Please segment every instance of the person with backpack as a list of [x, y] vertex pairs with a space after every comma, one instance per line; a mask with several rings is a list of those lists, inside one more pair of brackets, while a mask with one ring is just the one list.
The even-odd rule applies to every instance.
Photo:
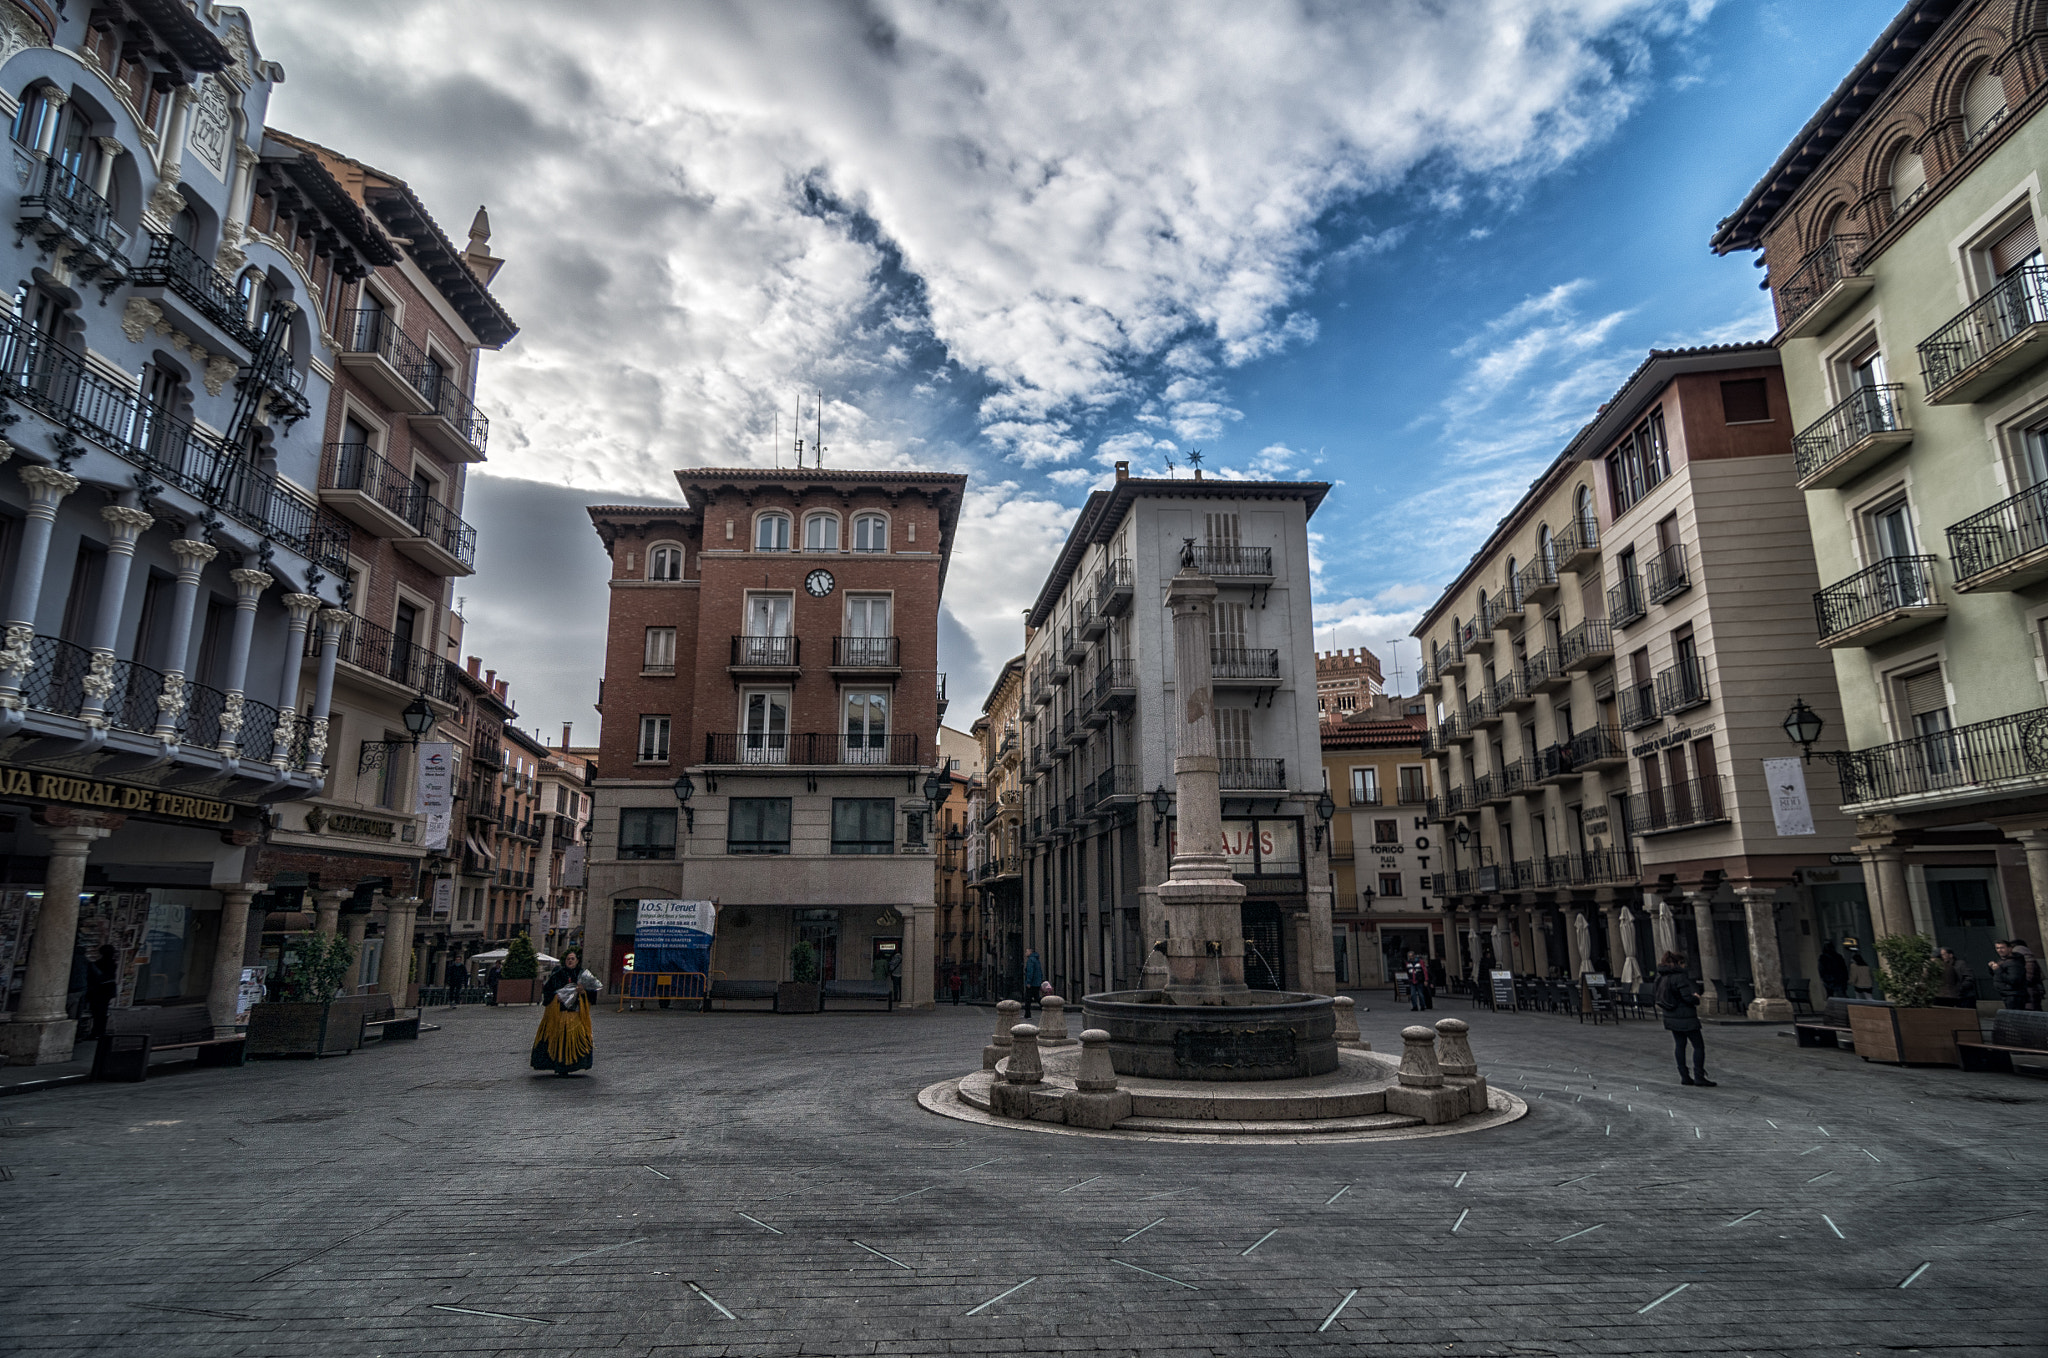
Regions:
[[[1672, 1034], [1681, 1083], [1687, 1086], [1715, 1087], [1717, 1083], [1707, 1078], [1705, 1071], [1705, 1050], [1698, 1005], [1702, 992], [1700, 984], [1690, 977], [1684, 956], [1667, 950], [1658, 965], [1655, 999], [1666, 1029]], [[1687, 1073], [1686, 1056], [1688, 1045], [1692, 1053], [1692, 1074]]]

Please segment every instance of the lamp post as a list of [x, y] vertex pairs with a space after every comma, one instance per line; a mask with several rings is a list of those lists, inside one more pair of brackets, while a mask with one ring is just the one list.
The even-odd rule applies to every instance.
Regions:
[[1315, 804], [1315, 811], [1319, 821], [1315, 828], [1315, 849], [1321, 850], [1326, 829], [1333, 818], [1336, 810], [1335, 803], [1326, 785]]
[[1164, 787], [1162, 782], [1151, 795], [1150, 802], [1155, 816], [1153, 842], [1154, 847], [1158, 847], [1161, 829], [1166, 820], [1171, 803], [1171, 796]]
[[694, 832], [694, 812], [689, 803], [694, 795], [695, 789], [694, 783], [687, 771], [683, 771], [677, 778], [671, 787], [685, 818], [685, 831], [687, 835]]
[[430, 734], [435, 724], [435, 715], [424, 694], [420, 694], [401, 712], [402, 722], [415, 745]]
[[1813, 744], [1819, 740], [1825, 728], [1824, 719], [1806, 704], [1801, 697], [1796, 699], [1794, 705], [1781, 724], [1790, 741], [1802, 745], [1804, 762], [1811, 764]]

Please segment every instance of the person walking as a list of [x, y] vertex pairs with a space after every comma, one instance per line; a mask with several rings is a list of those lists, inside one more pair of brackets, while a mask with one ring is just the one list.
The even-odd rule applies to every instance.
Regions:
[[[1655, 998], [1665, 1028], [1672, 1034], [1681, 1083], [1687, 1086], [1715, 1087], [1716, 1083], [1707, 1078], [1705, 1071], [1705, 1048], [1698, 1006], [1702, 993], [1699, 983], [1690, 976], [1684, 957], [1673, 951], [1666, 951], [1658, 965]], [[1692, 1053], [1692, 1074], [1687, 1074], [1686, 1053], [1689, 1045]]]
[[1411, 1010], [1418, 1011], [1428, 1008], [1427, 999], [1430, 986], [1428, 964], [1418, 953], [1411, 951], [1408, 955], [1406, 971]]
[[94, 1040], [108, 1036], [108, 1014], [111, 1004], [118, 994], [119, 984], [118, 955], [113, 945], [102, 943], [88, 962], [84, 993], [86, 1007], [92, 1020], [91, 1036]]
[[1427, 984], [1425, 988], [1425, 1009], [1434, 1009], [1434, 995], [1448, 986], [1448, 975], [1444, 962], [1436, 958], [1425, 958], [1425, 973]]
[[1950, 1007], [1975, 1007], [1977, 992], [1975, 980], [1953, 949], [1942, 947], [1938, 953], [1942, 979], [1937, 998], [1937, 1004]]
[[898, 950], [888, 954], [886, 972], [891, 988], [892, 1002], [900, 1003], [902, 999], [902, 952]]
[[1834, 942], [1829, 940], [1823, 943], [1816, 965], [1826, 996], [1832, 998], [1846, 995], [1848, 986], [1848, 964], [1836, 950]]
[[1999, 993], [2004, 1007], [2010, 1009], [2022, 1009], [2026, 1007], [2025, 980], [2025, 959], [2015, 952], [2009, 941], [1998, 941], [1995, 945], [1996, 956], [1989, 964], [1994, 985]]
[[2022, 965], [2021, 989], [2023, 998], [2020, 1007], [2034, 1011], [2042, 1011], [2044, 998], [2048, 996], [2048, 978], [2044, 978], [2043, 964], [2024, 940], [2014, 938], [2010, 945], [2013, 953], [2021, 959]]
[[948, 971], [947, 984], [953, 1006], [957, 1006], [961, 1003], [963, 984], [963, 979], [960, 967], [956, 964]]
[[1029, 949], [1025, 960], [1023, 976], [1024, 988], [1022, 1017], [1028, 1019], [1032, 1012], [1032, 1008], [1040, 993], [1040, 988], [1045, 979], [1043, 966], [1035, 949]]
[[594, 1048], [591, 1007], [603, 984], [581, 966], [580, 954], [572, 948], [566, 952], [543, 985], [543, 1012], [530, 1056], [530, 1067], [564, 1076], [592, 1068]]
[[1845, 939], [1845, 945], [1848, 949], [1848, 984], [1858, 997], [1866, 999], [1874, 998], [1875, 979], [1873, 970], [1858, 948], [1856, 939]]
[[444, 967], [444, 985], [448, 990], [451, 1004], [458, 1003], [465, 980], [465, 969], [459, 960], [451, 956]]

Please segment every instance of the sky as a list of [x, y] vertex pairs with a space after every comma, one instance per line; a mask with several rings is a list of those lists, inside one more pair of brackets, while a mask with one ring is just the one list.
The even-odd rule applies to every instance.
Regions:
[[676, 467], [787, 464], [792, 421], [821, 418], [828, 466], [957, 470], [971, 475], [939, 627], [956, 726], [969, 724], [1001, 662], [1022, 649], [1021, 617], [1086, 496], [1127, 459], [1137, 475], [1183, 474], [1196, 449], [1209, 475], [1330, 480], [1336, 487], [1310, 525], [1318, 648], [1371, 646], [1404, 691], [1415, 691], [1414, 621], [1536, 475], [1652, 348], [1768, 338], [1769, 305], [1749, 257], [1714, 258], [1705, 241], [1893, 16], [1894, 0], [1118, 0], [1035, 0], [1030, 4], [745, 0], [246, 0], [262, 56], [285, 66], [269, 121], [407, 179], [458, 241], [478, 204], [489, 206], [498, 296], [523, 330], [481, 366], [478, 403], [491, 419], [490, 461], [471, 475], [463, 514], [479, 531], [477, 574], [456, 583], [469, 652], [510, 679], [523, 726], [594, 740], [607, 570], [584, 505], [677, 500]]

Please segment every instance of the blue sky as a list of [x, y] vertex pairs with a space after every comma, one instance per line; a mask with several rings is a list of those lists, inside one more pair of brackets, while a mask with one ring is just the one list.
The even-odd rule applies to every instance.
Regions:
[[799, 392], [823, 390], [832, 464], [945, 467], [973, 476], [942, 621], [942, 657], [963, 726], [999, 663], [1022, 646], [1017, 620], [1083, 498], [1121, 456], [1152, 475], [1199, 446], [1213, 471], [1340, 481], [1315, 521], [1319, 642], [1386, 648], [1647, 348], [1765, 337], [1770, 323], [1750, 260], [1712, 258], [1706, 237], [1891, 18], [1895, 6], [1866, 0], [1388, 0], [1370, 5], [1157, 0], [975, 8], [879, 0], [696, 0], [666, 5], [590, 0], [573, 25], [547, 0], [250, 0], [260, 48], [288, 69], [270, 120], [406, 177], [451, 229], [488, 202], [506, 267], [494, 287], [525, 330], [484, 368], [479, 400], [493, 420], [491, 463], [471, 480], [465, 514], [480, 530], [479, 575], [460, 583], [472, 650], [511, 679], [528, 725], [589, 731], [606, 588], [583, 504], [674, 497], [673, 467], [770, 462]]

